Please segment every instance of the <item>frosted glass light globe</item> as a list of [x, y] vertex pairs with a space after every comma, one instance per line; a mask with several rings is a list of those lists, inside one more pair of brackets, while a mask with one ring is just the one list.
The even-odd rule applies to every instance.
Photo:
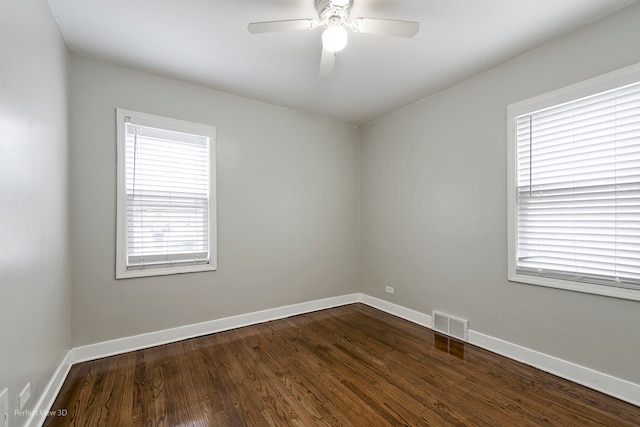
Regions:
[[330, 26], [323, 32], [322, 37], [323, 47], [328, 51], [333, 53], [338, 52], [342, 50], [346, 47], [348, 36], [347, 31], [341, 26]]

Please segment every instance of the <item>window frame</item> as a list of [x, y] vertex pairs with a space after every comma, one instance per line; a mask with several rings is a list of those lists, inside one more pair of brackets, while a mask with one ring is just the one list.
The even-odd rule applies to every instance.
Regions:
[[[117, 178], [116, 207], [117, 211], [116, 226], [116, 266], [115, 279], [121, 279], [178, 274], [217, 270], [217, 203], [216, 180], [216, 128], [213, 126], [119, 108], [116, 108]], [[130, 117], [134, 123], [141, 124], [161, 129], [204, 136], [208, 138], [209, 172], [208, 231], [209, 263], [161, 266], [150, 268], [128, 269], [127, 258], [127, 220], [126, 216], [127, 206], [126, 179], [126, 117]]]
[[517, 175], [518, 171], [516, 121], [518, 116], [579, 99], [640, 81], [640, 64], [635, 64], [615, 71], [509, 105], [507, 109], [507, 167], [508, 171], [507, 188], [507, 212], [508, 224], [507, 228], [508, 246], [508, 277], [509, 281], [617, 298], [640, 301], [640, 290], [635, 289], [588, 283], [548, 277], [544, 277], [522, 274], [517, 272], [517, 211], [518, 207], [517, 190]]

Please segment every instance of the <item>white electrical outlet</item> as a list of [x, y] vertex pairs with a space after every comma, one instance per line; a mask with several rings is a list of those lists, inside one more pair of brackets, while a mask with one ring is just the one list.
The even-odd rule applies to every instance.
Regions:
[[8, 389], [4, 388], [0, 393], [0, 427], [8, 427], [9, 404], [8, 395]]
[[23, 390], [22, 391], [19, 395], [19, 409], [22, 410], [28, 401], [31, 396], [30, 383], [27, 383]]
[[386, 286], [385, 289], [386, 293], [394, 294], [394, 288], [391, 286]]

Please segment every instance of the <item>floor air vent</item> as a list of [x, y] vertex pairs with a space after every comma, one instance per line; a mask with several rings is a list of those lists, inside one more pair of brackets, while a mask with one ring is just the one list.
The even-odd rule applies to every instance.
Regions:
[[433, 326], [433, 330], [447, 335], [463, 341], [468, 341], [468, 320], [463, 319], [440, 312], [434, 310], [432, 314]]

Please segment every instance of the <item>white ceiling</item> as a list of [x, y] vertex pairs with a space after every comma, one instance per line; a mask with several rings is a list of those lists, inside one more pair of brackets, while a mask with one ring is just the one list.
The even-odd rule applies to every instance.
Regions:
[[333, 75], [324, 79], [318, 77], [321, 48], [321, 29], [252, 35], [247, 30], [248, 22], [303, 18], [316, 18], [315, 0], [47, 0], [71, 52], [99, 58], [302, 111], [321, 115], [356, 124], [365, 123], [431, 94], [555, 38], [595, 21], [640, 0], [353, 0], [351, 17], [368, 17], [420, 21], [420, 32], [412, 39], [350, 33], [348, 47], [338, 54]]

